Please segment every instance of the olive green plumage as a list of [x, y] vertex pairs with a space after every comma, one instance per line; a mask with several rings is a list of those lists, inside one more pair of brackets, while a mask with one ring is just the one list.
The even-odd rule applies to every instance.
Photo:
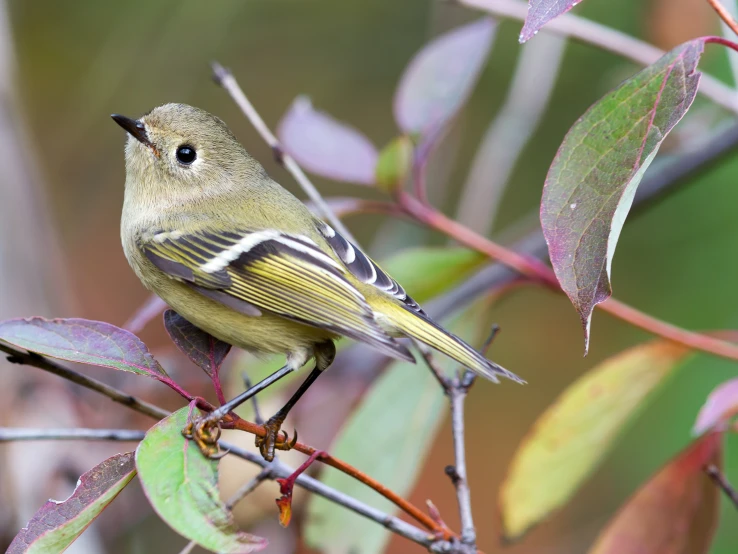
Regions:
[[313, 357], [316, 345], [344, 336], [363, 341], [390, 355], [407, 360], [413, 359], [405, 346], [392, 337], [411, 336], [496, 382], [498, 374], [520, 382], [519, 378], [481, 356], [473, 348], [435, 324], [399, 286], [371, 260], [323, 222], [314, 217], [300, 201], [274, 181], [244, 149], [221, 120], [203, 111], [183, 104], [165, 104], [136, 120], [113, 116], [131, 134], [126, 145], [126, 186], [120, 232], [126, 257], [142, 283], [186, 319], [221, 340], [256, 353], [286, 353], [289, 365], [296, 369]]

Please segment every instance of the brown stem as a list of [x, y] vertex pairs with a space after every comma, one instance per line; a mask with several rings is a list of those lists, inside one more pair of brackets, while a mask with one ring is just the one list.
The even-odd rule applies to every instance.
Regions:
[[[508, 249], [476, 233], [431, 207], [422, 203], [406, 193], [397, 197], [401, 205], [410, 215], [426, 225], [500, 262], [525, 276], [543, 283], [555, 290], [561, 291], [553, 270], [538, 260]], [[597, 307], [628, 323], [661, 337], [697, 350], [738, 361], [738, 346], [715, 338], [683, 329], [648, 315], [611, 297]]]
[[724, 493], [727, 497], [734, 505], [738, 510], [738, 493], [727, 480], [718, 467], [714, 465], [710, 465], [705, 468], [705, 472]]
[[725, 24], [738, 36], [738, 23], [721, 3], [719, 0], [707, 0], [712, 7]]
[[[318, 457], [318, 460], [356, 479], [374, 490], [389, 500], [402, 510], [428, 529], [437, 534], [446, 541], [457, 536], [450, 529], [441, 527], [427, 514], [377, 481], [353, 466], [339, 459], [324, 453]], [[266, 434], [264, 427], [240, 418], [233, 418], [232, 428], [243, 431], [262, 437]], [[319, 451], [311, 446], [298, 442], [292, 448], [308, 456], [315, 455]]]

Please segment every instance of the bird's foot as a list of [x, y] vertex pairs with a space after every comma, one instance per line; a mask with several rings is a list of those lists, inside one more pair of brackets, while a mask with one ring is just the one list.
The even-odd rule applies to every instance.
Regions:
[[183, 436], [188, 439], [193, 440], [200, 450], [202, 454], [208, 458], [215, 459], [219, 459], [228, 452], [220, 452], [218, 442], [221, 435], [221, 429], [218, 421], [206, 417], [190, 421], [182, 431]]
[[263, 426], [266, 432], [264, 436], [256, 436], [255, 444], [259, 449], [262, 456], [265, 460], [271, 462], [274, 458], [275, 450], [289, 451], [297, 444], [297, 431], [295, 430], [291, 440], [285, 431], [283, 438], [280, 434], [280, 431], [283, 418], [275, 416], [267, 421]]

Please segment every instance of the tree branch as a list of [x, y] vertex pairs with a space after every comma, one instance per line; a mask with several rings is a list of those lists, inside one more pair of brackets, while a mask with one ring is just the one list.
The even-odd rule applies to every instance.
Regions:
[[[680, 189], [677, 185], [681, 184], [733, 154], [738, 146], [738, 125], [734, 124], [710, 138], [701, 147], [681, 154], [668, 161], [656, 161], [639, 186], [631, 212], [630, 220], [643, 213], [658, 201]], [[491, 289], [507, 284], [519, 278], [519, 274], [502, 264], [493, 263], [481, 270], [465, 282], [443, 296], [428, 303], [425, 307], [427, 312], [437, 317], [443, 314], [449, 316], [461, 309], [480, 295]], [[547, 259], [547, 248], [542, 232], [537, 228], [509, 248], [523, 254], [541, 259]]]
[[[401, 502], [397, 505], [402, 509], [408, 508], [411, 516], [419, 515], [424, 525], [430, 519], [430, 528], [433, 533], [429, 533], [345, 495], [315, 480], [303, 475], [296, 480], [297, 484], [372, 520], [377, 522], [394, 532], [427, 547], [434, 544], [447, 544], [446, 539], [458, 538], [449, 530], [441, 528], [419, 509], [350, 465], [332, 456], [328, 456], [320, 461], [349, 474], [369, 486], [375, 483], [377, 492], [388, 498], [397, 498]], [[8, 358], [15, 363], [32, 366], [44, 370], [101, 394], [134, 410], [158, 420], [167, 417], [170, 413], [159, 407], [149, 404], [108, 385], [62, 366], [41, 356], [24, 352], [0, 343], [0, 350], [8, 354]], [[234, 445], [220, 441], [221, 447], [230, 453], [265, 468], [270, 464], [259, 456], [239, 448]], [[287, 478], [295, 471], [280, 462], [273, 462], [270, 467], [274, 468], [274, 477]], [[243, 430], [262, 436], [265, 432], [263, 427], [240, 419]], [[317, 451], [312, 447], [297, 442], [295, 449], [309, 455]]]
[[[650, 65], [666, 53], [652, 45], [609, 27], [569, 13], [559, 16], [546, 24], [544, 31], [570, 37], [620, 55], [644, 66]], [[455, 0], [460, 4], [485, 11], [499, 17], [524, 21], [527, 15], [527, 4], [518, 0]], [[699, 91], [717, 104], [734, 113], [738, 113], [738, 100], [734, 90], [710, 75], [703, 74]]]
[[0, 427], [0, 443], [5, 442], [20, 441], [43, 440], [84, 440], [107, 441], [141, 441], [146, 432], [136, 430], [114, 429], [93, 429], [85, 428], [63, 429], [33, 429]]
[[294, 159], [283, 151], [277, 138], [270, 130], [238, 84], [232, 73], [217, 62], [213, 62], [211, 65], [215, 82], [225, 89], [264, 140], [272, 149], [282, 164], [292, 175], [313, 203], [321, 216], [349, 241], [356, 243], [355, 239], [341, 221], [337, 218], [318, 191]]
[[708, 2], [725, 24], [738, 36], [738, 23], [732, 16], [727, 9], [723, 6], [719, 0], [707, 0]]

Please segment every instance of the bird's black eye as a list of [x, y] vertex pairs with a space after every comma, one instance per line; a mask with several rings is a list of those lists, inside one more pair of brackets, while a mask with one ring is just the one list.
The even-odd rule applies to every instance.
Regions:
[[195, 160], [197, 156], [196, 152], [194, 148], [188, 145], [182, 145], [178, 147], [176, 153], [176, 157], [179, 162], [184, 165], [188, 165], [192, 164]]

